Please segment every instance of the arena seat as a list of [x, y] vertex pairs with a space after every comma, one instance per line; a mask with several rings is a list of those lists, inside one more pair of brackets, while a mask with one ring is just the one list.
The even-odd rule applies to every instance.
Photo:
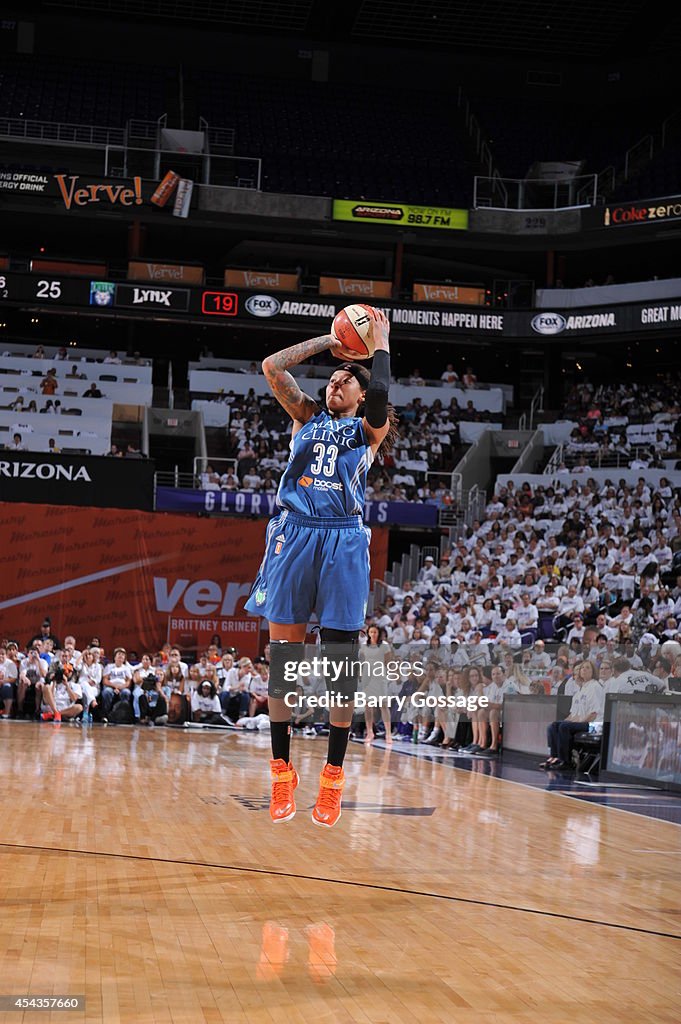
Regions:
[[593, 772], [597, 772], [601, 761], [602, 733], [593, 733], [588, 732], [577, 733], [572, 739], [573, 754], [578, 772], [589, 775]]
[[[470, 169], [476, 162], [453, 95], [372, 87], [370, 91], [363, 85], [255, 78], [208, 69], [187, 72], [187, 79], [197, 96], [201, 114], [210, 124], [234, 127], [238, 153], [263, 158], [263, 188], [268, 191], [348, 197], [359, 196], [375, 199], [469, 205], [473, 180]], [[373, 156], [366, 154], [359, 168], [353, 160], [341, 159], [361, 122], [371, 123]], [[404, 154], [404, 138], [410, 138], [410, 156]]]
[[51, 56], [3, 53], [0, 75], [0, 117], [18, 118], [61, 123], [123, 127], [129, 119], [156, 120], [168, 109], [168, 96], [174, 85], [176, 71], [170, 66], [99, 61]]

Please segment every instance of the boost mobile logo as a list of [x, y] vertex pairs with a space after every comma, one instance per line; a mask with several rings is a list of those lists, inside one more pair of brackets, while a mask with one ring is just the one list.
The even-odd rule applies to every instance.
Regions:
[[537, 314], [532, 320], [531, 325], [532, 329], [537, 333], [544, 335], [555, 335], [560, 333], [565, 330], [567, 322], [565, 317], [560, 314], [554, 312]]

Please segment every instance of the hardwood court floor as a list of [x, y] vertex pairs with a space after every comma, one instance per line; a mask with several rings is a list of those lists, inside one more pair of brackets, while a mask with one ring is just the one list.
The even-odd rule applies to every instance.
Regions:
[[349, 750], [344, 817], [334, 831], [317, 830], [308, 819], [326, 746], [324, 740], [294, 740], [294, 760], [301, 775], [296, 819], [273, 827], [267, 814], [269, 736], [3, 723], [0, 729], [3, 803], [0, 995], [85, 994], [86, 1012], [0, 1012], [0, 1021], [200, 1024], [204, 1022], [326, 1024], [428, 1022], [500, 1024], [654, 1024], [678, 1022], [681, 954], [681, 829], [672, 824], [595, 806], [484, 775], [356, 745]]

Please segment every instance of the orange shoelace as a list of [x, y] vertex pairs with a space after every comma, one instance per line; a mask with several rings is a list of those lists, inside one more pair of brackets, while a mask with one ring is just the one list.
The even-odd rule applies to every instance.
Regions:
[[326, 809], [335, 810], [341, 801], [342, 795], [342, 789], [329, 786], [322, 785], [320, 794], [317, 801], [317, 805]]
[[274, 802], [278, 803], [281, 801], [292, 799], [294, 776], [293, 771], [289, 770], [288, 771], [279, 773], [273, 778], [273, 784], [272, 797]]

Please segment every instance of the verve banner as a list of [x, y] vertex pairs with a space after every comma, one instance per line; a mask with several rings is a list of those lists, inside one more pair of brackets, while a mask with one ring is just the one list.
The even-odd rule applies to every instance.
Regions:
[[[56, 635], [73, 634], [81, 646], [97, 635], [109, 653], [118, 643], [140, 653], [158, 650], [167, 637], [170, 617], [178, 633], [220, 633], [220, 622], [248, 618], [243, 607], [263, 557], [267, 519], [242, 520], [219, 518], [201, 518], [136, 511], [11, 503], [0, 503], [0, 534], [4, 542], [2, 585], [0, 592], [0, 636], [23, 644], [36, 633], [43, 618], [49, 615]], [[373, 529], [371, 548], [372, 578], [383, 578], [387, 567], [388, 530], [384, 528]]]

